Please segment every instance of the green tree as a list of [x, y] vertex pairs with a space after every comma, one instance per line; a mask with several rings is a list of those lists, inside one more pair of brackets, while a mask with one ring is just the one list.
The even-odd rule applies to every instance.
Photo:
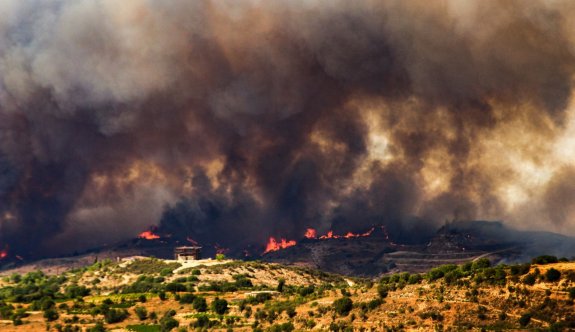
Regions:
[[554, 282], [560, 280], [561, 276], [561, 272], [556, 269], [552, 268], [551, 268], [547, 270], [545, 274], [545, 279], [550, 282]]
[[142, 306], [139, 306], [134, 308], [134, 310], [137, 316], [140, 321], [146, 320], [148, 316], [147, 310], [146, 308]]
[[128, 312], [124, 309], [110, 309], [105, 312], [104, 317], [106, 323], [111, 324], [121, 322], [125, 320], [128, 316]]
[[89, 329], [88, 332], [106, 332], [107, 330], [104, 326], [104, 324], [100, 321], [96, 323], [95, 326]]
[[195, 299], [195, 295], [194, 295], [190, 293], [186, 293], [182, 295], [181, 294], [179, 301], [180, 304], [189, 304], [193, 303], [194, 299]]
[[474, 270], [478, 270], [490, 267], [491, 265], [490, 260], [486, 258], [482, 258], [478, 260], [474, 262], [473, 261], [472, 269]]
[[353, 303], [351, 299], [350, 298], [346, 296], [339, 299], [333, 302], [333, 306], [336, 313], [341, 316], [347, 316], [353, 307]]
[[280, 278], [278, 282], [277, 289], [277, 291], [281, 293], [282, 292], [283, 292], [286, 280], [282, 278]]
[[377, 288], [378, 295], [379, 295], [382, 300], [388, 296], [388, 290], [389, 290], [387, 285], [379, 284]]
[[160, 328], [161, 332], [166, 332], [170, 331], [175, 328], [179, 326], [179, 322], [177, 320], [170, 316], [164, 316], [160, 321]]
[[194, 309], [199, 312], [203, 312], [207, 311], [207, 303], [205, 298], [200, 296], [199, 296], [194, 299], [193, 304], [192, 304]]
[[224, 299], [220, 299], [216, 297], [212, 303], [211, 304], [211, 310], [220, 315], [222, 315], [226, 313], [228, 309], [228, 302]]
[[56, 309], [52, 307], [44, 311], [43, 316], [48, 322], [57, 320], [59, 317], [59, 315]]

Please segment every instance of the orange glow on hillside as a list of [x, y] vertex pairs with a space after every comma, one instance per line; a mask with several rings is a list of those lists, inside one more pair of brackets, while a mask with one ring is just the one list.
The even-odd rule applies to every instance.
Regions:
[[317, 238], [317, 234], [316, 230], [312, 228], [308, 228], [305, 233], [304, 237], [309, 239], [313, 239]]
[[304, 237], [310, 239], [318, 239], [323, 240], [328, 239], [351, 238], [367, 237], [371, 236], [375, 229], [375, 227], [372, 227], [371, 229], [364, 233], [358, 233], [348, 232], [344, 235], [338, 235], [334, 234], [334, 232], [330, 230], [324, 235], [319, 236], [319, 238], [317, 237], [317, 233], [315, 229], [311, 228], [307, 229], [305, 234]]
[[143, 239], [150, 240], [158, 239], [161, 237], [158, 235], [153, 233], [152, 231], [148, 230], [149, 231], [145, 231], [139, 234], [138, 237]]
[[270, 237], [266, 246], [266, 251], [265, 249], [264, 254], [272, 251], [278, 251], [278, 250], [287, 248], [296, 245], [296, 241], [292, 240], [287, 240], [283, 238], [279, 240], [274, 239], [276, 238]]
[[[348, 232], [343, 235], [337, 235], [331, 230], [324, 235], [318, 236], [316, 229], [312, 228], [307, 228], [304, 237], [305, 239], [316, 240], [339, 239], [346, 239], [355, 238], [368, 237], [372, 235], [376, 228], [375, 226], [363, 233], [358, 233]], [[267, 244], [265, 249], [264, 254], [269, 252], [276, 251], [290, 247], [295, 245], [298, 243], [294, 240], [286, 240], [285, 238], [277, 239], [273, 237], [270, 237]], [[385, 235], [385, 239], [389, 239], [387, 232], [384, 226], [376, 226], [381, 228]]]

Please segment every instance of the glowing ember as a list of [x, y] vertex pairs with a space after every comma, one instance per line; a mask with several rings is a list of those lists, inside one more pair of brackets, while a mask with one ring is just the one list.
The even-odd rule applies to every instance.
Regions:
[[143, 239], [150, 240], [158, 239], [161, 237], [158, 235], [153, 233], [152, 231], [148, 230], [149, 231], [145, 231], [139, 234], [138, 237]]
[[8, 250], [6, 249], [2, 250], [0, 252], [0, 260], [6, 258], [8, 255]]
[[266, 246], [266, 251], [265, 249], [264, 254], [272, 251], [278, 251], [278, 250], [287, 248], [296, 245], [296, 241], [292, 240], [289, 241], [283, 238], [279, 241], [272, 237], [270, 237], [268, 242]]
[[308, 228], [305, 233], [304, 237], [310, 239], [315, 239], [317, 238], [317, 234], [316, 230], [312, 228]]

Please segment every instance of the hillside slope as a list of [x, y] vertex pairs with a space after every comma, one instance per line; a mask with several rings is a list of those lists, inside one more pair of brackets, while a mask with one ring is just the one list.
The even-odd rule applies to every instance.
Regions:
[[378, 280], [347, 278], [310, 269], [257, 262], [203, 260], [182, 264], [177, 262], [139, 257], [118, 263], [107, 261], [54, 276], [47, 276], [40, 272], [31, 272], [24, 275], [14, 274], [4, 277], [0, 284], [0, 330], [5, 331], [158, 331], [162, 328], [182, 331], [195, 330], [234, 331], [284, 331], [299, 330], [336, 331], [432, 330], [483, 329], [514, 330], [526, 328], [574, 328], [575, 262], [557, 262], [544, 258], [536, 262], [549, 264], [530, 264], [490, 267], [489, 260], [483, 259], [462, 265], [443, 265], [424, 274], [406, 273], [387, 275]]

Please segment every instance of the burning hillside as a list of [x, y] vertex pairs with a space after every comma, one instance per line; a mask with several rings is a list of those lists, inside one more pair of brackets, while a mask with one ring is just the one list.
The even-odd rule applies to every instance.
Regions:
[[139, 238], [150, 240], [158, 239], [161, 237], [158, 235], [153, 233], [153, 232], [149, 230], [143, 232], [138, 235]]
[[[312, 228], [308, 228], [304, 234], [304, 238], [308, 240], [316, 240], [339, 239], [341, 238], [346, 239], [362, 237], [367, 237], [371, 236], [375, 229], [375, 227], [373, 227], [364, 233], [356, 234], [352, 232], [348, 232], [343, 235], [335, 235], [333, 231], [328, 231], [325, 235], [317, 236], [317, 231]], [[294, 240], [287, 240], [283, 238], [279, 239], [273, 238], [275, 237], [270, 237], [267, 244], [265, 249], [264, 254], [270, 252], [288, 248], [296, 245], [298, 243]], [[379, 227], [385, 232], [385, 228], [382, 226]]]

